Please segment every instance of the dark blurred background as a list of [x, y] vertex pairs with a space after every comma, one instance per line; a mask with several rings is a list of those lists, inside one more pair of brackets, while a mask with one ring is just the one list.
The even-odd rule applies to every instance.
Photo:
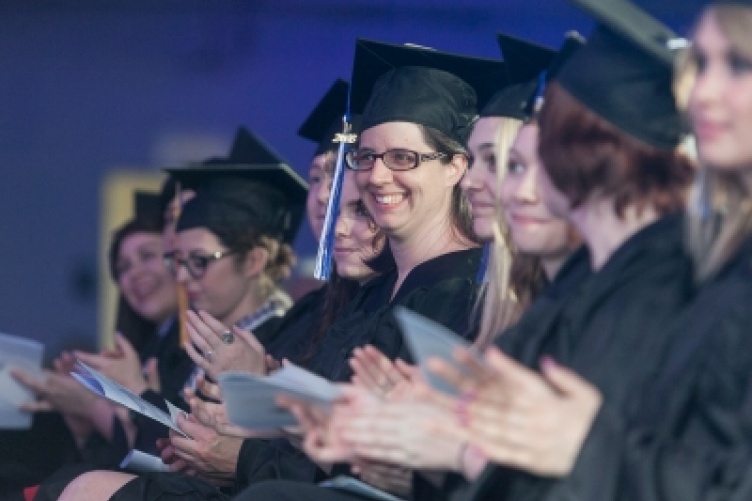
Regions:
[[[247, 125], [287, 157], [303, 175], [315, 147], [295, 135], [299, 124], [336, 77], [348, 78], [355, 39], [359, 36], [398, 43], [411, 42], [453, 52], [499, 57], [494, 34], [500, 30], [556, 47], [565, 31], [575, 28], [586, 35], [592, 26], [587, 17], [563, 0], [251, 0], [0, 0], [0, 331], [47, 341], [47, 357], [56, 355], [61, 347], [79, 344], [93, 346], [97, 337], [97, 269], [99, 233], [100, 188], [107, 174], [119, 169], [153, 171], [227, 153], [237, 125]], [[701, 5], [697, 0], [637, 2], [685, 35]], [[305, 226], [295, 246], [303, 257], [315, 253], [311, 233]]]

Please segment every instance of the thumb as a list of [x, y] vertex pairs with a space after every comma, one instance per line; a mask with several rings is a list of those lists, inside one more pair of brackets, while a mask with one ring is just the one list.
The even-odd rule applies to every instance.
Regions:
[[120, 333], [116, 333], [116, 345], [121, 352], [125, 358], [129, 358], [138, 357], [133, 347], [129, 341]]
[[144, 374], [146, 379], [147, 385], [150, 389], [156, 392], [160, 392], [161, 388], [161, 383], [159, 375], [158, 366], [158, 362], [156, 358], [149, 358], [144, 367]]
[[561, 393], [566, 395], [571, 394], [577, 394], [594, 389], [590, 383], [575, 372], [562, 366], [551, 357], [546, 356], [541, 359], [541, 370], [545, 378], [552, 387]]

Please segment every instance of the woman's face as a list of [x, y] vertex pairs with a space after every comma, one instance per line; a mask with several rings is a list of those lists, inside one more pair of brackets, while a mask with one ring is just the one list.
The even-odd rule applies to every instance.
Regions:
[[561, 205], [565, 200], [559, 192], [547, 195], [547, 191], [553, 188], [537, 154], [538, 136], [538, 125], [529, 124], [522, 127], [510, 150], [508, 170], [501, 187], [501, 200], [509, 230], [515, 247], [524, 253], [543, 257], [562, 255], [569, 252], [570, 244], [570, 234], [568, 221], [554, 215], [546, 204], [546, 196], [556, 198], [555, 203]]
[[[399, 240], [409, 239], [432, 227], [439, 227], [446, 224], [450, 214], [453, 187], [459, 183], [465, 171], [465, 165], [458, 162], [443, 165], [440, 159], [422, 161], [415, 169], [404, 171], [393, 171], [386, 167], [382, 159], [377, 159], [371, 171], [356, 171], [356, 183], [360, 191], [363, 201], [378, 227], [389, 237]], [[389, 122], [369, 128], [361, 133], [359, 150], [379, 154], [392, 149], [406, 149], [422, 154], [436, 153], [426, 143], [418, 126], [407, 122]]]
[[501, 122], [501, 118], [487, 117], [478, 120], [474, 126], [472, 133], [468, 140], [468, 146], [472, 159], [472, 166], [463, 178], [461, 185], [472, 207], [473, 225], [475, 234], [484, 241], [491, 241], [494, 236], [494, 226], [501, 212], [500, 189], [501, 185], [497, 172], [498, 168], [504, 166], [497, 166], [496, 149], [497, 134]]
[[733, 47], [723, 30], [712, 8], [704, 13], [697, 27], [693, 41], [692, 53], [696, 67], [696, 79], [689, 98], [689, 115], [696, 138], [699, 157], [702, 163], [709, 168], [730, 171], [752, 167], [752, 141], [749, 136], [752, 131], [752, 61]]
[[[194, 228], [177, 232], [175, 258], [177, 263], [186, 262], [191, 263], [198, 273], [191, 274], [185, 265], [177, 264], [177, 279], [184, 287], [194, 309], [206, 311], [224, 324], [229, 319], [236, 320], [249, 312], [239, 312], [245, 305], [245, 301], [251, 293], [251, 282], [243, 264], [238, 262], [238, 256], [229, 252], [221, 243], [214, 233], [204, 228]], [[218, 251], [222, 256], [217, 259], [210, 257]]]
[[329, 199], [331, 188], [334, 158], [332, 153], [324, 153], [314, 157], [309, 170], [308, 181], [309, 179], [309, 188], [306, 207], [309, 223], [316, 239], [319, 240], [322, 234], [327, 205]]
[[162, 258], [163, 248], [162, 236], [157, 233], [138, 232], [128, 236], [122, 241], [116, 263], [117, 281], [118, 286], [126, 301], [140, 315], [153, 323], [162, 323], [177, 312], [177, 293], [174, 280], [166, 267]]
[[354, 180], [354, 173], [349, 172], [345, 174], [340, 203], [340, 209], [335, 228], [334, 255], [338, 274], [342, 277], [364, 283], [375, 275], [374, 271], [364, 263], [374, 257], [383, 247], [383, 238], [377, 243], [373, 242], [378, 230], [363, 203]]

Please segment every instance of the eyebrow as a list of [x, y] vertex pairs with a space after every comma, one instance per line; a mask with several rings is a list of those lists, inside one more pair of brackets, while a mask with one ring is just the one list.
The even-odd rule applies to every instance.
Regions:
[[479, 145], [478, 148], [479, 149], [481, 150], [492, 149], [496, 147], [496, 144], [491, 142], [487, 142]]
[[509, 152], [509, 156], [513, 155], [520, 158], [524, 160], [525, 159], [525, 155], [522, 154], [519, 150], [514, 147], [510, 147]]
[[156, 242], [147, 242], [143, 243], [136, 248], [138, 250], [147, 249], [151, 249], [155, 248], [160, 247], [162, 246], [161, 242], [160, 242], [154, 241]]

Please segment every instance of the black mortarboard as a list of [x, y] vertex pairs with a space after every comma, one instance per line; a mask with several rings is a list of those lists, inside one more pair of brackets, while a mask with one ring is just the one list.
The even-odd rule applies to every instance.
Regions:
[[134, 218], [156, 218], [160, 221], [162, 217], [161, 202], [161, 198], [159, 193], [136, 190], [134, 193]]
[[548, 68], [557, 51], [527, 40], [498, 32], [497, 37], [497, 41], [502, 53], [509, 80], [512, 84], [523, 83], [527, 83], [531, 80], [536, 79], [540, 73]]
[[477, 114], [477, 105], [484, 106], [497, 90], [508, 82], [502, 61], [446, 53], [423, 47], [408, 45], [396, 45], [360, 39], [356, 43], [352, 80], [352, 87], [350, 104], [352, 113], [363, 113], [362, 130], [387, 121], [406, 121], [432, 127], [462, 142], [466, 139], [471, 124]]
[[293, 240], [304, 214], [308, 185], [270, 146], [246, 129], [241, 127], [236, 135], [229, 157], [212, 158], [202, 163], [184, 168], [165, 169], [179, 183], [182, 189], [192, 189], [198, 192], [210, 185], [219, 186], [218, 180], [228, 178], [232, 180], [245, 179], [273, 188], [286, 198], [281, 207], [290, 214], [282, 219], [288, 222], [284, 232], [284, 240], [290, 244]]
[[480, 117], [503, 117], [524, 120], [528, 119], [530, 115], [527, 111], [530, 98], [534, 95], [538, 84], [537, 80], [533, 79], [526, 82], [512, 85], [497, 92], [489, 103], [480, 112]]
[[481, 112], [481, 116], [490, 117], [506, 117], [527, 120], [532, 116], [537, 98], [541, 97], [545, 89], [545, 84], [556, 75], [566, 59], [578, 48], [584, 44], [584, 40], [577, 32], [568, 32], [565, 41], [558, 51], [546, 48], [533, 42], [503, 34], [497, 35], [509, 75], [510, 81], [519, 82], [498, 92], [491, 101]]
[[209, 181], [198, 190], [196, 196], [187, 202], [184, 206], [177, 224], [177, 231], [200, 227], [205, 227], [215, 232], [253, 226], [261, 234], [283, 239], [286, 243], [292, 240], [288, 237], [295, 234], [297, 227], [292, 225], [287, 197], [279, 190], [268, 185], [248, 178], [220, 177]]
[[[298, 135], [319, 144], [314, 155], [319, 155], [329, 151], [337, 151], [339, 143], [334, 141], [336, 134], [343, 132], [343, 118], [347, 110], [349, 83], [342, 79], [338, 79], [322, 98], [298, 130]], [[351, 132], [357, 133], [360, 120], [360, 115], [350, 116]]]
[[626, 0], [571, 0], [577, 5], [583, 8], [597, 19], [598, 25], [585, 46], [575, 52], [563, 66], [556, 80], [571, 94], [589, 109], [618, 128], [646, 143], [660, 149], [673, 149], [680, 140], [683, 130], [682, 124], [672, 91], [674, 45], [679, 38], [668, 28]]

